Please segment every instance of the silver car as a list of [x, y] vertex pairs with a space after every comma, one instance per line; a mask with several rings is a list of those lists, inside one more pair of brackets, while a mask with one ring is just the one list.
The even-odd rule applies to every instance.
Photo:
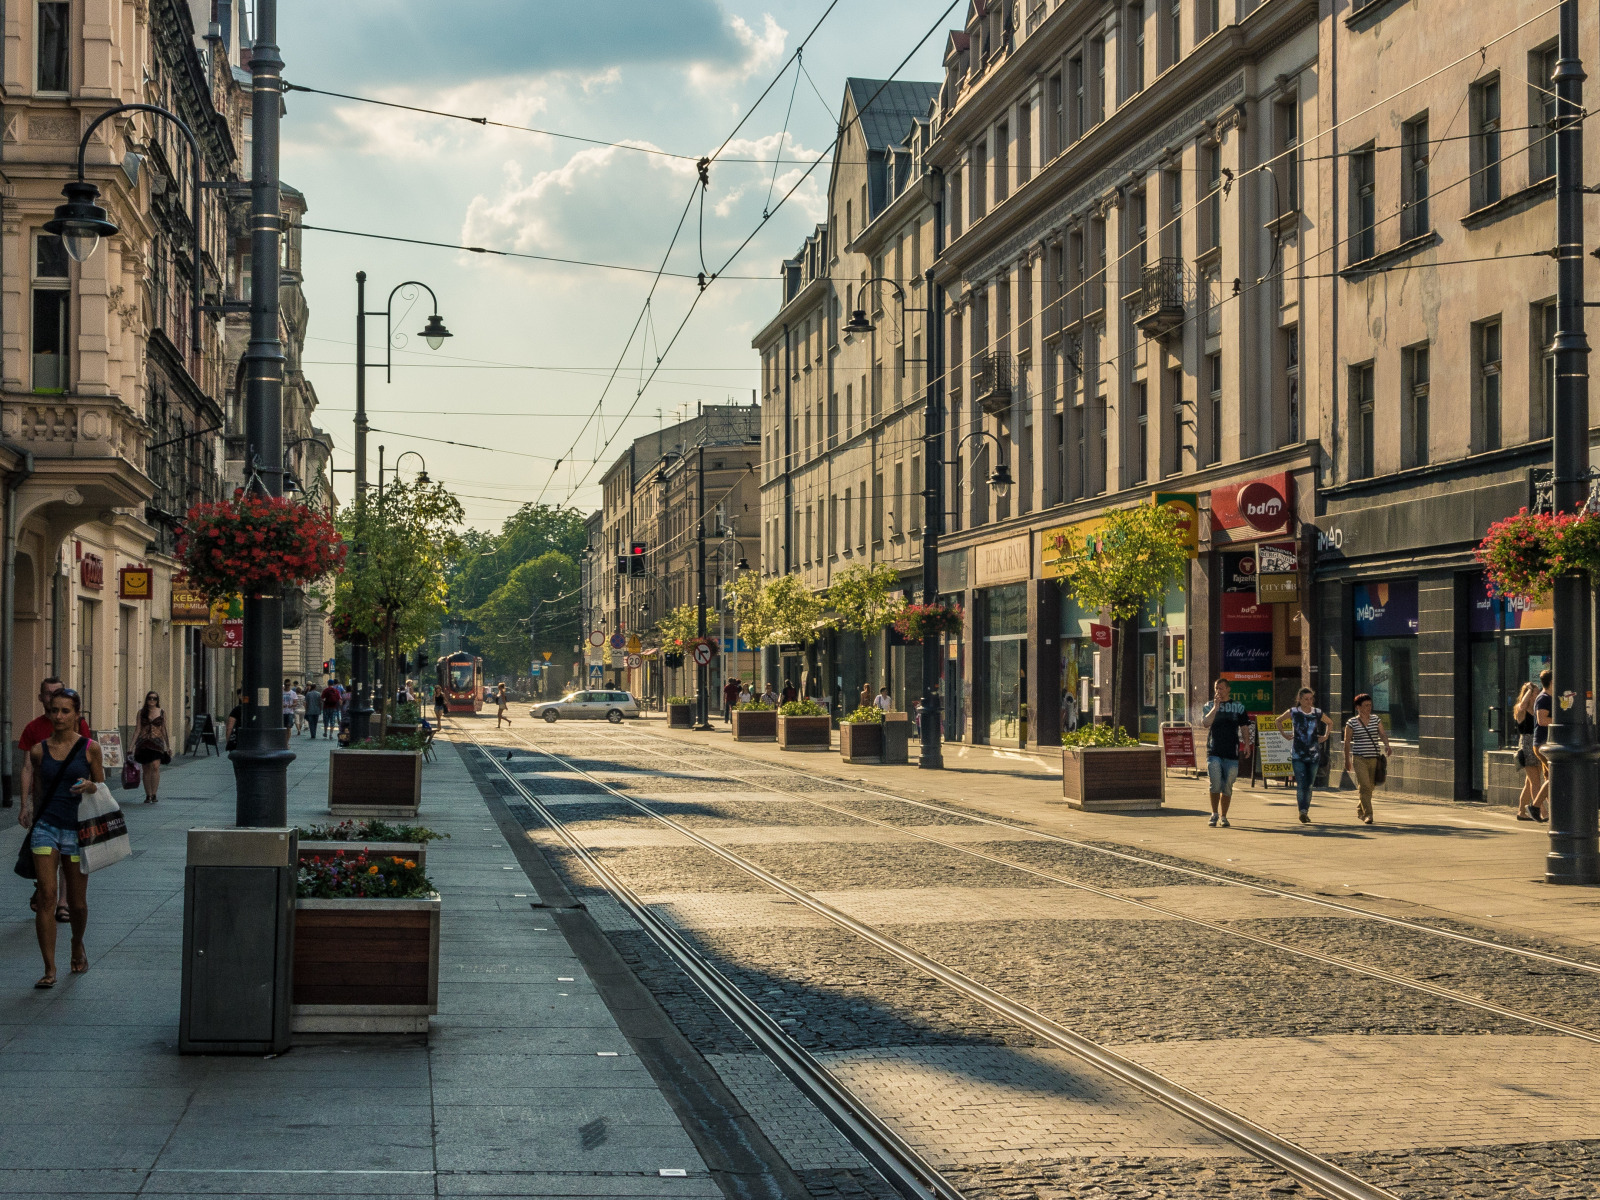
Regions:
[[642, 714], [638, 702], [629, 692], [608, 690], [589, 690], [571, 693], [558, 700], [535, 705], [530, 711], [530, 715], [552, 723], [560, 719], [605, 719], [616, 725], [626, 718], [638, 718]]

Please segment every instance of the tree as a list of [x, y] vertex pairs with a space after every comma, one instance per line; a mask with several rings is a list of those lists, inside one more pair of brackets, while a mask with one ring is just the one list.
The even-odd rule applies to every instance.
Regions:
[[894, 622], [904, 605], [903, 598], [891, 595], [891, 589], [899, 586], [899, 573], [887, 564], [851, 564], [837, 572], [828, 593], [828, 600], [842, 627], [867, 635], [875, 635]]
[[569, 647], [577, 639], [580, 610], [578, 565], [563, 552], [551, 551], [517, 566], [481, 606], [465, 614], [477, 627], [486, 663], [493, 674], [523, 674], [539, 652]]
[[654, 632], [661, 647], [681, 650], [690, 643], [698, 639], [698, 605], [685, 604], [678, 606], [658, 621], [654, 627]]
[[438, 627], [448, 601], [447, 567], [460, 550], [461, 539], [456, 530], [464, 516], [460, 504], [443, 485], [395, 482], [380, 493], [374, 488], [340, 516], [337, 528], [353, 549], [334, 589], [335, 618], [347, 631], [366, 634], [384, 664], [384, 676], [377, 690], [379, 706], [394, 692], [396, 667], [402, 656], [422, 645]]
[[747, 644], [761, 646], [784, 644], [809, 645], [818, 638], [826, 607], [825, 601], [810, 590], [799, 575], [785, 575], [764, 584], [754, 572], [741, 575], [729, 588], [734, 609], [739, 619], [741, 636]]
[[469, 529], [460, 540], [460, 549], [448, 569], [451, 612], [462, 617], [482, 607], [518, 566], [555, 551], [575, 562], [586, 546], [587, 536], [583, 516], [576, 511], [553, 505], [529, 503], [506, 519], [497, 533]]
[[[1081, 607], [1106, 613], [1119, 623], [1136, 619], [1151, 599], [1164, 594], [1170, 585], [1182, 580], [1188, 555], [1183, 538], [1183, 517], [1170, 508], [1151, 505], [1111, 512], [1099, 529], [1094, 544], [1081, 553], [1058, 560], [1058, 574]], [[1122, 671], [1124, 637], [1120, 630], [1115, 640], [1112, 691], [1113, 724], [1120, 715], [1118, 700]]]

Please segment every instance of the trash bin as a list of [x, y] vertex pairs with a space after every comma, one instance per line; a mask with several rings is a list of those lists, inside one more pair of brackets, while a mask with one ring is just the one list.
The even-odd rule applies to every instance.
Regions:
[[189, 830], [185, 882], [182, 986], [180, 1013], [179, 1049], [181, 1053], [266, 1054], [287, 1051], [290, 1038], [294, 905], [297, 870], [297, 835], [293, 828], [203, 828]]
[[886, 712], [882, 730], [882, 751], [881, 764], [908, 764], [908, 744], [910, 736], [911, 723], [906, 712]]

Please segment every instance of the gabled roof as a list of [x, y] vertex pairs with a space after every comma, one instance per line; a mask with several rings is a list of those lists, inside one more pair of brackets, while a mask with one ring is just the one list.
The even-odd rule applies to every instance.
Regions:
[[860, 125], [869, 150], [881, 152], [902, 142], [912, 121], [927, 114], [929, 103], [938, 95], [941, 84], [929, 82], [872, 80], [852, 77], [845, 81], [852, 106], [859, 115]]

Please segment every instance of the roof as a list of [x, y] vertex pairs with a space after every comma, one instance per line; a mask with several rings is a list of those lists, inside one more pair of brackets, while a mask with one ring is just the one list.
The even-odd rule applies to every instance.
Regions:
[[847, 91], [853, 107], [859, 115], [860, 123], [869, 151], [882, 151], [902, 143], [909, 125], [913, 120], [925, 117], [930, 103], [937, 97], [941, 84], [929, 82], [872, 80], [852, 77], [846, 80]]

